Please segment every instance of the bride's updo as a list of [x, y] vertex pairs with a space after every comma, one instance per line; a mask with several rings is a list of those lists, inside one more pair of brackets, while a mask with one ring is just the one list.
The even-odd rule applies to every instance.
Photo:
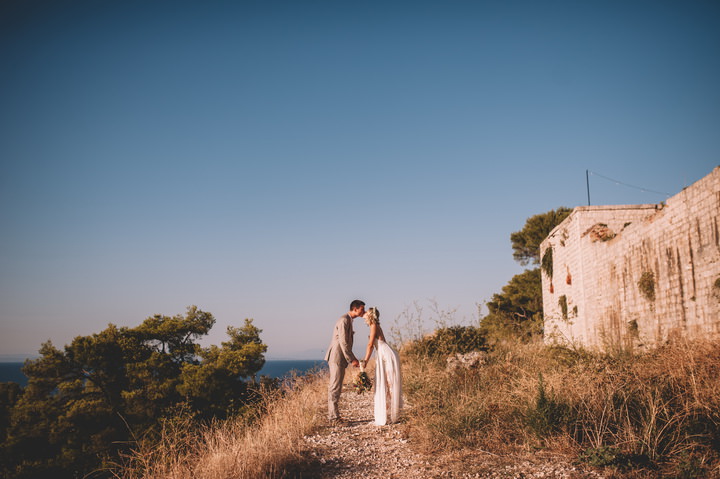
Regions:
[[373, 324], [379, 324], [379, 311], [376, 307], [372, 307], [370, 308], [369, 308], [364, 317], [366, 324], [369, 326]]

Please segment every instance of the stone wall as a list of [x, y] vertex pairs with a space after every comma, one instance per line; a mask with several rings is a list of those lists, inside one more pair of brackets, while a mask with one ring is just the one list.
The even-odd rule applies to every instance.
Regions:
[[633, 346], [648, 347], [661, 343], [676, 335], [691, 338], [720, 336], [720, 166], [707, 176], [667, 200], [667, 204], [577, 207], [541, 244], [543, 301], [545, 317], [545, 341], [574, 344], [599, 349]]

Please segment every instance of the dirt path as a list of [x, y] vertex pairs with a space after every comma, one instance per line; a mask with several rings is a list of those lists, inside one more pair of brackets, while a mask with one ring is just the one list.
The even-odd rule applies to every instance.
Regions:
[[417, 478], [430, 477], [426, 473], [429, 466], [423, 457], [411, 451], [407, 441], [403, 436], [400, 425], [391, 425], [379, 427], [373, 424], [373, 392], [358, 394], [346, 384], [341, 397], [340, 408], [341, 413], [348, 422], [346, 426], [328, 426], [315, 435], [306, 437], [305, 442], [312, 447], [313, 458], [319, 462], [320, 478], [368, 478]]
[[486, 454], [427, 456], [414, 452], [403, 432], [403, 424], [378, 427], [373, 424], [372, 392], [357, 395], [347, 383], [341, 396], [340, 411], [349, 424], [342, 426], [326, 426], [316, 434], [304, 438], [316, 470], [308, 476], [323, 479], [341, 479], [360, 478], [364, 479], [413, 478], [488, 478], [506, 479], [513, 478], [602, 479], [602, 475], [594, 471], [582, 470], [564, 460], [532, 458], [528, 459], [500, 457]]

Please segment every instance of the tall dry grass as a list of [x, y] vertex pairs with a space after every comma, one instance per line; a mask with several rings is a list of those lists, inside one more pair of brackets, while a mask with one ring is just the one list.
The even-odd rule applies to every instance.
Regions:
[[149, 444], [140, 444], [125, 464], [115, 472], [116, 477], [129, 479], [232, 479], [303, 477], [302, 471], [309, 466], [302, 449], [302, 437], [312, 432], [324, 417], [324, 411], [327, 380], [325, 372], [290, 379], [278, 390], [265, 392], [260, 406], [261, 410], [253, 420], [243, 416], [202, 426], [182, 414], [164, 425], [160, 441]]
[[609, 466], [630, 471], [651, 470], [675, 477], [719, 477], [720, 471], [720, 343], [699, 341], [691, 343], [675, 343], [642, 355], [627, 354], [610, 356], [537, 344], [518, 344], [499, 348], [489, 354], [488, 364], [477, 369], [447, 372], [443, 361], [426, 357], [405, 357], [405, 388], [414, 411], [408, 418], [408, 430], [415, 441], [429, 451], [448, 448], [482, 450], [497, 453], [543, 450], [577, 457], [593, 466]]

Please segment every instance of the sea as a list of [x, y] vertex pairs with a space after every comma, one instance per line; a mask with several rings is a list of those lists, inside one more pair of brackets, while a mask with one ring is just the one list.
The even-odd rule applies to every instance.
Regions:
[[[301, 375], [328, 367], [324, 360], [266, 360], [265, 364], [257, 375], [257, 378], [264, 376], [281, 379], [293, 375]], [[22, 372], [23, 362], [0, 362], [0, 382], [15, 382], [23, 386], [27, 385], [27, 378]]]

